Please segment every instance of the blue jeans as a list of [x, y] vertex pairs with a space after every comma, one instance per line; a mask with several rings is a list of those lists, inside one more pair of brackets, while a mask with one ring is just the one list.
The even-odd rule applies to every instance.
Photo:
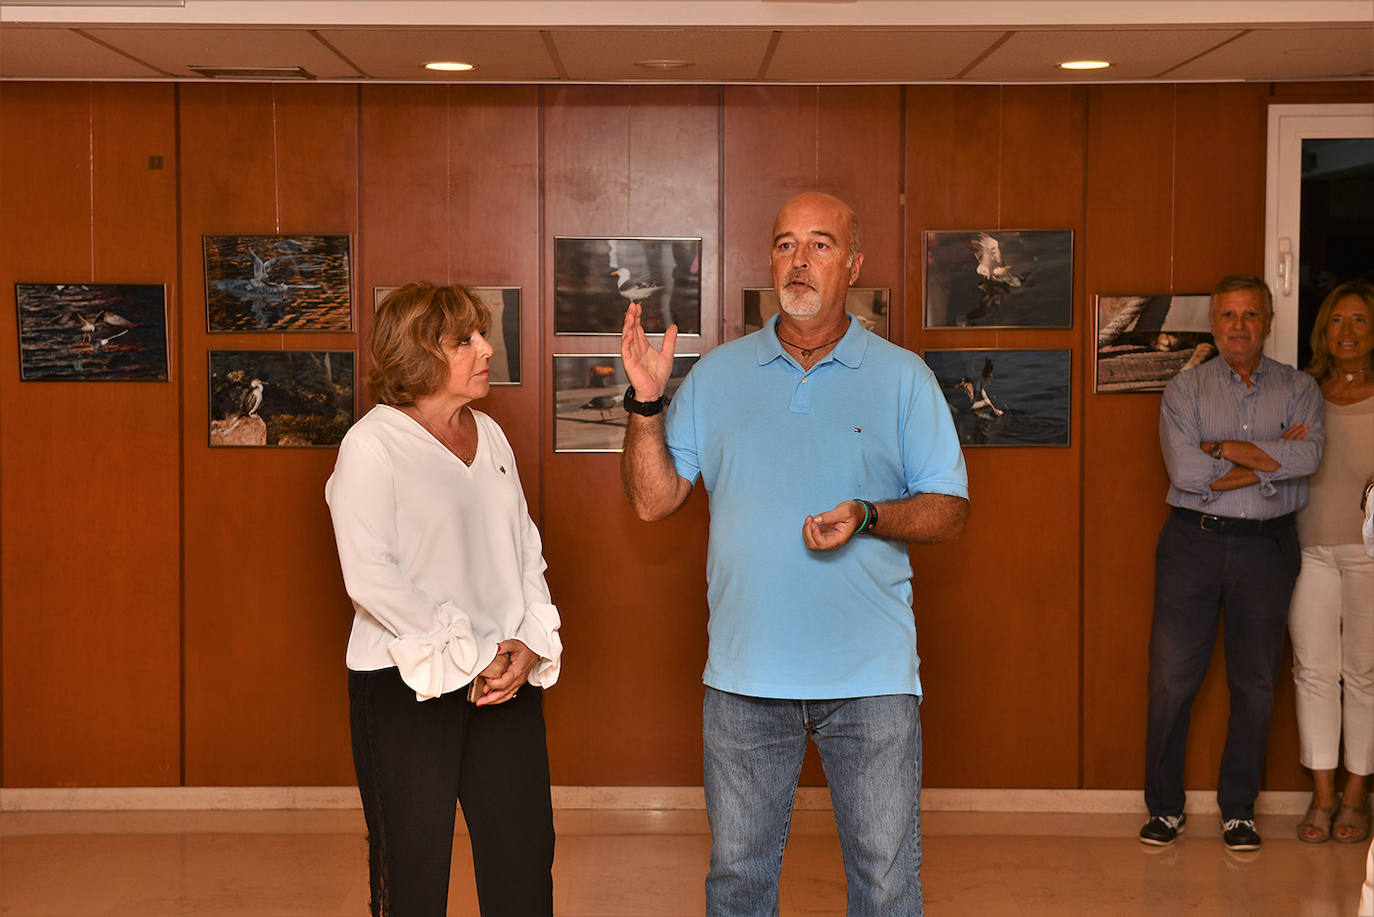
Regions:
[[707, 917], [778, 915], [779, 875], [808, 735], [816, 741], [826, 773], [847, 876], [847, 914], [851, 917], [918, 917], [922, 914], [920, 826], [921, 739], [918, 696], [896, 695], [830, 700], [782, 700], [735, 695], [707, 687], [703, 711], [706, 802], [712, 838], [711, 865], [706, 884]]

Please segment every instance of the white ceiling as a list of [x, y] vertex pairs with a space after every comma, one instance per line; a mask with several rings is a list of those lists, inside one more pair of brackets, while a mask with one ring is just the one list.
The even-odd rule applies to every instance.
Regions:
[[[374, 82], [594, 82], [997, 83], [1374, 79], [1374, 0], [814, 0], [259, 0], [0, 0], [0, 79], [207, 80], [189, 67], [301, 67], [318, 80]], [[1054, 68], [1059, 60], [1088, 57], [1112, 60], [1113, 69], [1095, 74], [1071, 74]], [[433, 74], [419, 65], [434, 59], [459, 59], [478, 64], [469, 74]], [[665, 59], [692, 62], [685, 70], [651, 71], [635, 62]]]

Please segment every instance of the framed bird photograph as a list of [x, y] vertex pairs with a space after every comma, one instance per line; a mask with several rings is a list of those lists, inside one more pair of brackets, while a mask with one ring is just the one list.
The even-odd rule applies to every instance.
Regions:
[[1183, 295], [1163, 294], [1122, 295], [1097, 295], [1096, 300], [1096, 323], [1097, 335], [1094, 389], [1096, 393], [1159, 392], [1179, 372], [1207, 361], [1218, 354], [1210, 328], [1210, 296], [1204, 293]]
[[925, 328], [998, 327], [1067, 328], [1072, 325], [1072, 281], [1073, 231], [1069, 230], [925, 231]]
[[209, 355], [209, 445], [213, 447], [336, 447], [354, 420], [354, 353], [350, 351], [292, 351], [210, 350]]
[[642, 323], [647, 334], [663, 333], [672, 323], [677, 325], [680, 336], [701, 334], [701, 239], [664, 237], [624, 238], [556, 237], [555, 242], [555, 334], [620, 334], [626, 310], [631, 301], [642, 305]]
[[[619, 354], [554, 354], [553, 359], [554, 408], [554, 452], [622, 452], [627, 415], [623, 407], [623, 397], [628, 384]], [[669, 401], [699, 357], [695, 354], [675, 355], [665, 394]]]
[[[470, 286], [466, 288], [480, 299], [490, 312], [491, 323], [485, 338], [494, 350], [489, 363], [490, 383], [494, 385], [517, 385], [521, 384], [520, 335], [521, 288], [514, 286]], [[388, 295], [399, 287], [374, 287], [374, 312]]]
[[352, 329], [351, 266], [351, 237], [347, 234], [296, 234], [288, 235], [203, 235], [207, 328], [209, 332], [347, 331]]
[[[889, 340], [889, 314], [890, 288], [850, 287], [846, 297], [846, 311], [854, 315], [866, 329]], [[776, 291], [771, 288], [743, 288], [743, 315], [742, 326], [744, 335], [760, 330], [772, 316], [778, 313], [780, 306]]]
[[166, 289], [162, 284], [17, 283], [16, 287], [21, 381], [168, 381], [169, 373]]
[[953, 418], [960, 443], [966, 446], [1069, 446], [1070, 438], [1071, 350], [1002, 350], [980, 349], [976, 350], [928, 350], [921, 355], [938, 380]]

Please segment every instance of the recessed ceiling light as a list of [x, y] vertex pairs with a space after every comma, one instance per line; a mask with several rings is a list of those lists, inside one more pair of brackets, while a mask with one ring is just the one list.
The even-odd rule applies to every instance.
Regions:
[[1057, 68], [1065, 70], [1092, 70], [1105, 69], [1112, 66], [1111, 62], [1103, 60], [1074, 60], [1057, 63]]
[[449, 61], [434, 61], [427, 62], [423, 65], [425, 69], [448, 72], [459, 72], [470, 71], [476, 69], [476, 65], [467, 62]]
[[662, 71], [670, 71], [687, 69], [694, 66], [694, 62], [681, 60], [665, 59], [658, 59], [654, 60], [648, 60], [636, 61], [634, 65], [642, 69]]

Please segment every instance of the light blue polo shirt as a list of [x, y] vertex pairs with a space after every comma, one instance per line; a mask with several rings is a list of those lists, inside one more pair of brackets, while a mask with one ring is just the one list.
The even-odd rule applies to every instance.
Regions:
[[758, 697], [813, 699], [921, 693], [908, 553], [904, 543], [858, 535], [837, 551], [813, 552], [802, 543], [803, 520], [855, 497], [879, 503], [927, 492], [967, 497], [967, 474], [950, 412], [933, 374], [918, 356], [869, 333], [851, 316], [849, 331], [832, 351], [807, 373], [777, 342], [775, 317], [763, 330], [715, 348], [699, 360], [673, 398], [666, 419], [667, 442], [677, 473], [693, 483], [700, 476], [709, 494], [710, 532], [708, 553], [709, 651], [703, 682], [722, 691]]

